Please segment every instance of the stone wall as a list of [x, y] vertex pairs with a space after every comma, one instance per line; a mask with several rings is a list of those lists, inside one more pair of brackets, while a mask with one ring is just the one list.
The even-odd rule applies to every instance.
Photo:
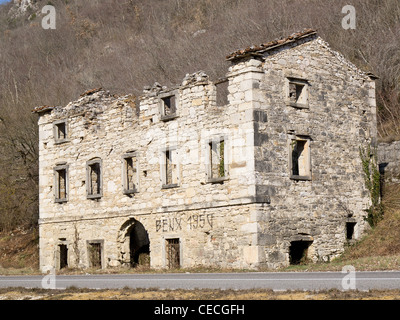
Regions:
[[399, 167], [400, 159], [400, 141], [396, 141], [389, 143], [378, 143], [377, 153], [380, 172], [384, 180], [388, 183], [398, 183], [400, 180], [399, 178], [400, 174], [400, 165]]
[[[308, 256], [314, 261], [327, 261], [340, 254], [347, 242], [346, 235], [346, 222], [356, 222], [353, 239], [358, 239], [368, 227], [364, 220], [365, 210], [368, 206], [369, 200], [365, 191], [359, 154], [359, 148], [376, 142], [376, 120], [375, 87], [374, 81], [359, 73], [355, 67], [345, 62], [344, 58], [334, 51], [319, 37], [314, 41], [298, 42], [295, 47], [289, 50], [285, 47], [270, 51], [266, 54], [261, 81], [255, 85], [255, 95], [259, 100], [259, 120], [254, 122], [255, 132], [255, 164], [257, 197], [265, 196], [271, 199], [270, 203], [263, 208], [264, 215], [260, 222], [261, 234], [268, 234], [268, 241], [261, 241], [259, 245], [265, 245], [267, 265], [274, 266], [287, 263], [290, 243], [298, 239], [311, 239], [313, 243]], [[308, 138], [310, 142], [310, 176], [303, 179], [292, 178], [288, 165], [290, 155], [288, 143], [292, 137]], [[305, 80], [308, 87], [307, 106], [295, 106], [289, 101], [284, 89], [289, 79]]]

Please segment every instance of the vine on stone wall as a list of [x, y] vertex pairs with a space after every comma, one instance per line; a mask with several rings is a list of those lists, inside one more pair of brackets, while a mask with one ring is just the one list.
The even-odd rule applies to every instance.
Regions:
[[365, 148], [360, 146], [360, 156], [362, 163], [365, 185], [369, 193], [371, 204], [370, 208], [366, 210], [368, 214], [366, 218], [371, 227], [375, 227], [383, 218], [384, 211], [383, 206], [381, 200], [381, 178], [378, 165], [377, 156], [377, 151], [375, 148], [372, 152], [370, 144]]

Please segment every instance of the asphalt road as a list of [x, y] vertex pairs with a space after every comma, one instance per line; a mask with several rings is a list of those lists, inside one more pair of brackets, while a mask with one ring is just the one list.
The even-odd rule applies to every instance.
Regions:
[[0, 276], [0, 287], [16, 287], [62, 289], [72, 286], [83, 288], [106, 289], [106, 288], [115, 289], [127, 287], [138, 288], [183, 289], [194, 289], [198, 288], [219, 289], [262, 289], [285, 290], [312, 290], [337, 289], [341, 290], [352, 289], [362, 290], [379, 289], [400, 289], [400, 272], [358, 272], [354, 273], [326, 272], [304, 272], [264, 273], [260, 272], [242, 273], [190, 273], [168, 274], [136, 274], [114, 275], [54, 275], [50, 274], [46, 276]]

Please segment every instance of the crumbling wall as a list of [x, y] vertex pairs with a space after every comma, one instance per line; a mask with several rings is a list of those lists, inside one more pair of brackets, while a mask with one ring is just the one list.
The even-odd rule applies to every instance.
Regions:
[[379, 143], [378, 145], [377, 152], [379, 168], [382, 178], [382, 182], [391, 183], [396, 183], [400, 182], [400, 141], [394, 141], [390, 143]]

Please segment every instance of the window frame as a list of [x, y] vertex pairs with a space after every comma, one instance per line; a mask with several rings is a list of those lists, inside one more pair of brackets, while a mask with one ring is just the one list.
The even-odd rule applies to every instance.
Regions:
[[[177, 90], [173, 90], [173, 91], [166, 92], [159, 95], [159, 107], [161, 119], [163, 121], [169, 121], [174, 119], [178, 117], [179, 101], [179, 95]], [[170, 98], [170, 97], [174, 97], [175, 101], [175, 108], [174, 113], [172, 113], [168, 115], [165, 114], [165, 99]]]
[[[290, 179], [292, 180], [296, 180], [311, 181], [312, 179], [312, 174], [311, 151], [311, 139], [309, 136], [299, 135], [291, 135], [288, 140], [289, 158], [289, 169]], [[293, 172], [293, 145], [292, 147], [293, 141], [300, 141], [305, 142], [306, 152], [305, 157], [306, 155], [306, 166], [305, 170], [307, 171], [307, 175], [294, 175]]]
[[[98, 199], [103, 197], [103, 172], [102, 159], [98, 158], [94, 159], [93, 159], [86, 162], [86, 189], [87, 199]], [[91, 168], [94, 164], [98, 164], [99, 166], [99, 182], [100, 186], [99, 188], [100, 192], [98, 193], [93, 193], [91, 179], [90, 171], [91, 173]]]
[[[59, 144], [67, 142], [69, 142], [68, 135], [69, 132], [68, 127], [68, 122], [65, 118], [64, 120], [58, 120], [53, 122], [53, 133], [55, 144]], [[60, 125], [64, 125], [65, 132], [64, 134], [64, 138], [60, 138], [59, 135], [60, 131]]]
[[[229, 179], [229, 175], [228, 156], [228, 150], [227, 145], [228, 139], [224, 136], [219, 136], [207, 140], [206, 143], [206, 154], [205, 152], [206, 160], [206, 177], [207, 183], [222, 183], [227, 180]], [[224, 143], [224, 153], [223, 157], [224, 165], [224, 176], [214, 177], [213, 178], [212, 169], [212, 146], [216, 143], [220, 143], [223, 141]]]
[[[287, 77], [286, 79], [285, 94], [285, 99], [286, 105], [300, 109], [309, 109], [309, 81], [306, 79], [297, 78], [291, 77]], [[304, 93], [304, 102], [295, 102], [291, 101], [290, 96], [290, 87], [293, 83], [296, 87], [299, 86], [303, 86], [302, 93], [303, 95]]]
[[[53, 169], [54, 177], [54, 198], [56, 203], [63, 203], [68, 202], [69, 198], [69, 165], [65, 163], [61, 164], [57, 164]], [[65, 179], [65, 196], [64, 198], [60, 198], [60, 192], [59, 175], [60, 171], [65, 171], [65, 176], [64, 181]]]
[[[139, 191], [139, 187], [140, 183], [139, 178], [140, 178], [139, 171], [139, 159], [138, 154], [135, 150], [134, 152], [130, 152], [126, 153], [122, 156], [122, 170], [123, 194], [128, 195], [136, 193], [140, 192]], [[136, 170], [134, 187], [133, 189], [129, 189], [128, 180], [127, 173], [128, 175], [127, 159], [133, 159], [131, 158], [136, 158], [136, 165], [135, 163]]]
[[93, 263], [90, 258], [91, 258], [91, 254], [90, 251], [91, 245], [99, 245], [100, 247], [100, 258], [101, 268], [99, 269], [104, 269], [106, 268], [105, 263], [104, 244], [104, 240], [88, 240], [86, 241], [87, 255], [88, 267], [90, 268], [94, 268]]
[[[160, 168], [161, 182], [161, 188], [164, 189], [179, 187], [179, 169], [178, 152], [177, 147], [173, 146], [169, 147], [167, 147], [161, 150]], [[167, 183], [169, 182], [167, 178], [167, 152], [172, 153], [173, 155], [171, 160], [172, 164], [175, 164], [175, 168], [172, 169], [176, 171], [175, 172], [176, 183], [173, 182], [173, 177], [174, 173], [172, 173], [172, 175], [171, 179], [172, 179], [171, 183]]]

